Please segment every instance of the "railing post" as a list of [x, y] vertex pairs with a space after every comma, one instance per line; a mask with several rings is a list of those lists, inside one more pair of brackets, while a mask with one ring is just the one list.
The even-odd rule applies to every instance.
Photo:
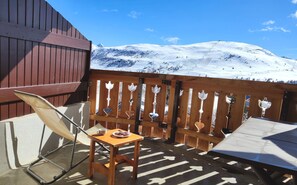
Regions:
[[[96, 114], [96, 101], [97, 85], [97, 81], [96, 79], [92, 77], [92, 76], [91, 74], [89, 89], [89, 93], [90, 109], [90, 116], [92, 116]], [[94, 126], [94, 122], [95, 122], [93, 119], [91, 122], [90, 120], [89, 127], [90, 127]]]
[[141, 99], [143, 86], [144, 80], [144, 78], [139, 78], [138, 87], [139, 89], [137, 97], [136, 111], [135, 114], [135, 122], [134, 133], [139, 134], [140, 117], [141, 109], [141, 101], [142, 101]]
[[167, 139], [167, 143], [174, 143], [175, 141], [175, 137], [177, 129], [177, 123], [178, 113], [179, 101], [180, 93], [182, 82], [178, 80], [177, 80], [175, 84], [174, 100], [173, 103], [172, 120], [171, 118], [172, 121], [170, 133], [170, 136], [168, 140]]

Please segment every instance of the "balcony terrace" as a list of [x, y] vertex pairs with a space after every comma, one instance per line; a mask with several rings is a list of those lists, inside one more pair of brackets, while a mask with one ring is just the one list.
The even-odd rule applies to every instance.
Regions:
[[[277, 83], [174, 75], [124, 72], [99, 70], [90, 70], [91, 43], [58, 12], [54, 9], [44, 0], [29, 0], [25, 1], [4, 0], [0, 2], [0, 137], [0, 184], [39, 184], [25, 172], [25, 167], [38, 156], [39, 143], [44, 124], [29, 106], [14, 95], [14, 90], [20, 90], [37, 94], [45, 98], [74, 121], [79, 123], [81, 127], [87, 128], [98, 123], [109, 129], [120, 128], [142, 135], [146, 138], [141, 144], [138, 179], [132, 181], [129, 167], [121, 165], [117, 168], [116, 184], [262, 184], [250, 166], [240, 163], [208, 155], [207, 152], [223, 140], [224, 136], [222, 130], [235, 130], [249, 117], [263, 117], [272, 121], [297, 122], [297, 88], [296, 84]], [[57, 184], [106, 184], [107, 180], [105, 176], [96, 173], [93, 179], [89, 179], [87, 175], [88, 160], [85, 161], [54, 183]], [[40, 147], [44, 153], [60, 145], [65, 141], [46, 128], [44, 142]], [[64, 165], [68, 162], [70, 149], [66, 147], [53, 157]], [[277, 179], [278, 184], [293, 184], [293, 180], [287, 175], [279, 175]], [[121, 148], [119, 152], [132, 156], [132, 146], [128, 145]], [[39, 169], [45, 176], [50, 176], [56, 172], [47, 167]], [[89, 148], [80, 146], [78, 156], [87, 155]], [[271, 103], [270, 107], [264, 111], [258, 105], [264, 102]], [[105, 157], [98, 155], [96, 161], [107, 161]]]

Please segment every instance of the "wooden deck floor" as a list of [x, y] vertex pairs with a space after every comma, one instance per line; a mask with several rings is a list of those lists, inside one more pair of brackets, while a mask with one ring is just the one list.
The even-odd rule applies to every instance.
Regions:
[[[262, 184], [249, 166], [232, 161], [217, 158], [179, 144], [165, 144], [162, 140], [146, 138], [141, 144], [141, 148], [138, 172], [138, 179], [133, 181], [130, 177], [132, 168], [123, 164], [118, 166], [116, 176], [116, 185], [133, 185], [156, 184], [172, 185], [179, 184], [184, 185], [195, 184], [218, 185], [228, 184], [249, 185], [260, 185]], [[96, 173], [93, 179], [88, 179], [87, 174], [88, 160], [86, 160], [81, 164], [72, 170], [66, 175], [53, 184], [68, 185], [72, 184], [89, 185], [94, 185], [107, 184], [107, 178], [100, 174]], [[11, 185], [34, 185], [38, 183], [25, 173], [24, 167], [16, 170], [12, 170], [4, 175], [0, 176], [0, 184]], [[69, 160], [67, 149], [63, 149], [60, 154], [58, 154], [57, 160], [63, 163]], [[127, 146], [120, 148], [120, 153], [126, 154], [132, 156], [133, 150], [133, 146]], [[55, 172], [48, 170], [50, 169], [44, 166], [41, 170], [44, 176], [52, 175]], [[81, 156], [87, 154], [87, 148], [81, 148], [79, 155]], [[103, 161], [107, 158], [97, 156], [97, 161]], [[285, 184], [292, 184], [289, 182]]]

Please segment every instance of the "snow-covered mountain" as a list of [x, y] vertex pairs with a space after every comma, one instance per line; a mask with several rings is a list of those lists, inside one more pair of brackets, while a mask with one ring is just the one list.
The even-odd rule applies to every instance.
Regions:
[[272, 81], [297, 82], [297, 60], [283, 58], [275, 55], [269, 51], [257, 46], [244, 43], [219, 41], [214, 41], [187, 45], [165, 45], [165, 46], [149, 44], [140, 44], [120, 46], [115, 47], [93, 46], [91, 58], [91, 69], [98, 69], [124, 71], [143, 72], [169, 74], [224, 78], [237, 79], [244, 79], [264, 81]]

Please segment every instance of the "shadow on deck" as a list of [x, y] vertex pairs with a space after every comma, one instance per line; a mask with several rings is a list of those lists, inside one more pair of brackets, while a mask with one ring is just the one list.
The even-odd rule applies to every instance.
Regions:
[[[184, 145], [179, 144], [175, 145], [166, 144], [161, 140], [150, 139], [146, 138], [141, 144], [138, 173], [138, 179], [134, 180], [130, 178], [132, 168], [123, 164], [118, 166], [116, 174], [116, 184], [121, 185], [165, 184], [171, 185], [180, 184], [184, 185], [191, 184], [198, 184], [221, 185], [225, 184], [256, 185], [262, 184], [253, 172], [250, 167], [232, 161], [228, 161], [210, 156], [204, 152], [200, 152], [192, 148], [188, 148]], [[66, 175], [53, 184], [59, 184], [63, 185], [72, 184], [88, 185], [103, 184], [107, 184], [107, 178], [101, 174], [95, 173], [93, 179], [87, 178], [88, 160], [86, 160], [81, 164]], [[22, 185], [24, 184], [33, 185], [38, 183], [32, 179], [29, 175], [27, 175], [24, 168], [20, 168], [16, 170], [12, 170], [9, 172], [0, 176], [0, 184], [13, 185]], [[57, 159], [60, 162], [64, 163], [69, 161], [68, 149], [66, 148], [59, 152]], [[133, 146], [128, 145], [121, 148], [119, 152], [131, 156], [133, 155]], [[39, 171], [43, 171], [45, 176], [53, 174], [55, 172], [49, 170], [50, 168], [44, 167]], [[89, 152], [87, 148], [82, 148], [79, 152], [83, 155], [85, 155]], [[96, 156], [98, 161], [103, 161], [107, 158]]]

